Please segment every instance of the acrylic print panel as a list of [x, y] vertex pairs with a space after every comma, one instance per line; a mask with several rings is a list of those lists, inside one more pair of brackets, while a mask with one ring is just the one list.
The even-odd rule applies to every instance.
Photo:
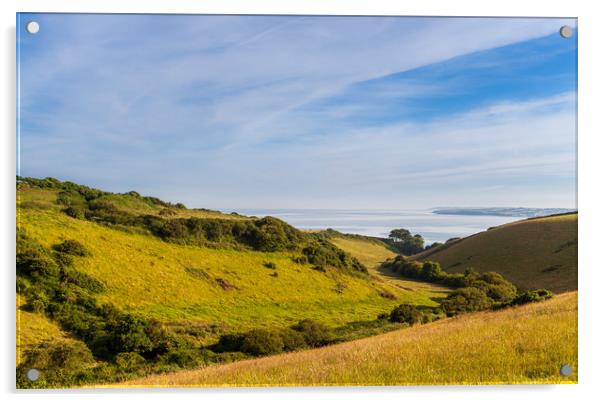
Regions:
[[17, 16], [18, 88], [17, 269], [17, 388], [168, 386], [268, 386], [577, 383], [576, 19], [281, 16], [21, 14]]

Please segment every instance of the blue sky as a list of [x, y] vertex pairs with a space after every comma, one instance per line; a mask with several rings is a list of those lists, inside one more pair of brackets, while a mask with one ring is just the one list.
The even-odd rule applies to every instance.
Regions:
[[[127, 15], [22, 14], [19, 28], [20, 175], [40, 177], [51, 176], [117, 192], [133, 190], [191, 206], [224, 209], [249, 208], [313, 208], [392, 209], [463, 206], [576, 207], [576, 35], [566, 40], [557, 33], [561, 25], [577, 26], [573, 19], [497, 19], [491, 18], [167, 16]], [[38, 35], [26, 34], [23, 24], [31, 19], [41, 23]]]

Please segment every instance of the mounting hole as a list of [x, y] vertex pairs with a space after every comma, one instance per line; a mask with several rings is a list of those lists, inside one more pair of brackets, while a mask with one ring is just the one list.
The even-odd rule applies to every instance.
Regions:
[[38, 33], [39, 29], [40, 28], [38, 23], [35, 21], [31, 21], [26, 24], [26, 28], [27, 32], [31, 34], [35, 34]]
[[27, 378], [31, 381], [35, 381], [39, 379], [40, 375], [40, 371], [36, 369], [29, 369], [27, 372]]
[[563, 376], [570, 376], [573, 372], [573, 370], [571, 366], [567, 364], [565, 364], [560, 367], [560, 374]]
[[565, 25], [560, 28], [559, 32], [562, 38], [570, 38], [572, 35], [572, 29], [570, 26], [566, 25]]

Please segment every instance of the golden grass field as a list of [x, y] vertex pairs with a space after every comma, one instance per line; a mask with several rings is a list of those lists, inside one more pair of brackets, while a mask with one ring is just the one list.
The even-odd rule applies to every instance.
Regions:
[[[474, 313], [404, 329], [368, 338], [322, 348], [244, 361], [201, 369], [154, 376], [107, 386], [130, 387], [211, 386], [278, 386], [373, 385], [552, 383], [577, 383], [577, 292], [569, 292], [547, 301], [499, 311]], [[558, 373], [561, 364], [569, 364], [575, 369], [571, 376], [563, 377]]]
[[525, 289], [546, 288], [555, 292], [565, 292], [577, 289], [577, 228], [578, 214], [571, 214], [524, 220], [508, 224], [465, 238], [450, 245], [421, 253], [413, 258], [434, 260], [440, 263], [446, 272], [463, 272], [466, 268], [471, 267], [478, 271], [495, 271], [500, 273], [519, 287]]

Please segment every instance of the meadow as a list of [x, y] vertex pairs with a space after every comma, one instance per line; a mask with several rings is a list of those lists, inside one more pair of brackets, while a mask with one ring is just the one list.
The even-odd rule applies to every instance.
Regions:
[[[577, 383], [577, 292], [570, 292], [555, 297], [551, 300], [503, 310], [474, 313], [392, 332], [364, 339], [317, 349], [244, 361], [196, 370], [154, 376], [115, 385], [119, 387], [244, 386], [403, 385], [456, 384], [563, 383]], [[569, 364], [575, 369], [571, 376], [563, 377], [558, 373], [561, 364]]]
[[[402, 302], [435, 307], [439, 298], [444, 297], [448, 290], [439, 286], [392, 278], [380, 279], [375, 269], [377, 261], [395, 255], [383, 245], [359, 240], [360, 244], [374, 244], [373, 253], [382, 253], [378, 257], [366, 260], [358, 247], [348, 249], [370, 266], [372, 275], [368, 277], [352, 276], [334, 269], [328, 269], [324, 272], [317, 271], [309, 264], [299, 264], [292, 261], [296, 254], [289, 251], [269, 252], [201, 247], [166, 242], [151, 235], [109, 227], [85, 220], [72, 218], [62, 212], [56, 203], [57, 191], [30, 187], [20, 190], [19, 226], [46, 248], [69, 239], [77, 239], [91, 252], [88, 258], [75, 257], [74, 265], [77, 269], [103, 282], [108, 289], [95, 297], [102, 303], [110, 303], [123, 310], [159, 320], [169, 326], [179, 327], [188, 326], [203, 329], [205, 339], [198, 340], [202, 345], [214, 342], [221, 333], [232, 331], [239, 332], [258, 327], [289, 326], [302, 319], [310, 318], [334, 327], [357, 321], [372, 320]], [[149, 212], [151, 208], [128, 196], [124, 199], [115, 197], [104, 197], [117, 202], [120, 208]], [[223, 214], [228, 219], [234, 219], [235, 215]], [[211, 211], [212, 218], [220, 213]], [[192, 211], [193, 215], [207, 212]], [[387, 298], [383, 294], [395, 296]]]
[[[68, 386], [114, 382], [128, 385], [340, 385], [527, 382], [558, 382], [552, 368], [561, 360], [577, 363], [572, 348], [576, 348], [576, 293], [566, 294], [545, 302], [531, 303], [549, 297], [550, 293], [520, 292], [499, 274], [447, 274], [438, 264], [424, 261], [454, 252], [466, 242], [479, 245], [476, 269], [491, 271], [501, 247], [516, 266], [538, 267], [540, 263], [562, 265], [573, 244], [562, 236], [537, 236], [538, 230], [554, 234], [571, 219], [562, 216], [530, 220], [508, 225], [430, 249], [410, 259], [399, 254], [385, 239], [338, 233], [332, 230], [301, 232], [282, 221], [185, 207], [135, 193], [115, 194], [52, 179], [21, 181], [18, 191], [17, 310], [18, 386]], [[49, 375], [37, 385], [24, 380], [26, 365], [42, 365]], [[531, 253], [505, 247], [515, 237], [529, 243], [529, 233], [544, 240], [531, 243]], [[452, 374], [454, 360], [483, 366], [486, 371], [460, 370]], [[541, 288], [539, 271], [530, 270], [527, 291]], [[552, 350], [548, 333], [567, 340], [566, 346]], [[525, 261], [526, 255], [540, 257], [541, 261]], [[528, 334], [521, 341], [512, 329]], [[570, 283], [570, 274], [558, 282]], [[453, 273], [458, 263], [445, 270]], [[418, 269], [415, 276], [405, 269]], [[547, 337], [534, 336], [541, 330]], [[252, 357], [275, 355], [257, 360]]]

